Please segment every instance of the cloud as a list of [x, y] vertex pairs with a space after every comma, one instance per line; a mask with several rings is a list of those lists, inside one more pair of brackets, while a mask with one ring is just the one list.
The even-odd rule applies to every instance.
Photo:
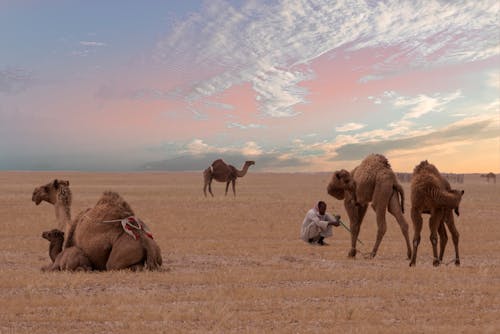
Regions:
[[271, 4], [262, 0], [248, 1], [238, 8], [225, 1], [214, 0], [206, 3], [202, 11], [175, 25], [170, 33], [157, 43], [155, 58], [175, 70], [186, 72], [201, 70], [209, 75], [203, 79], [192, 79], [190, 91], [186, 97], [188, 101], [203, 99], [219, 94], [236, 85], [248, 82], [256, 94], [259, 110], [262, 114], [273, 117], [288, 117], [298, 114], [294, 107], [307, 101], [308, 91], [300, 84], [315, 77], [309, 65], [312, 61], [329, 52], [343, 50], [351, 53], [366, 48], [380, 47], [390, 50], [379, 63], [372, 66], [372, 73], [360, 79], [361, 83], [380, 79], [388, 73], [393, 74], [408, 68], [424, 68], [446, 64], [469, 62], [486, 59], [499, 54], [497, 13], [500, 5], [494, 0], [478, 2], [405, 1], [383, 2], [361, 1], [307, 1], [281, 1]]
[[393, 105], [396, 107], [411, 107], [410, 111], [404, 115], [403, 120], [414, 119], [419, 118], [424, 115], [431, 112], [439, 112], [444, 110], [445, 105], [457, 99], [458, 98], [462, 97], [461, 91], [458, 91], [444, 95], [440, 94], [434, 94], [434, 96], [430, 96], [423, 94], [416, 97], [411, 98], [400, 96], [393, 100]]
[[440, 129], [427, 131], [423, 134], [416, 133], [400, 138], [388, 138], [384, 140], [379, 140], [361, 141], [346, 144], [339, 147], [335, 150], [336, 155], [329, 159], [332, 161], [355, 160], [360, 160], [369, 154], [376, 153], [389, 154], [389, 152], [397, 152], [417, 150], [421, 150], [422, 148], [435, 149], [444, 145], [466, 140], [470, 141], [494, 138], [498, 138], [498, 134], [500, 130], [500, 125], [496, 117], [489, 116], [487, 117], [475, 117], [462, 120], [451, 125]]
[[266, 126], [258, 124], [250, 123], [246, 125], [236, 122], [231, 122], [227, 123], [227, 128], [238, 128], [243, 130], [252, 129], [265, 128]]
[[356, 123], [352, 123], [352, 122], [335, 128], [335, 131], [338, 132], [347, 132], [361, 129], [365, 127], [365, 125], [364, 124]]
[[90, 41], [80, 41], [79, 44], [85, 46], [95, 47], [99, 47], [106, 46], [107, 44], [102, 42]]
[[34, 83], [33, 73], [22, 68], [6, 68], [4, 69], [0, 69], [0, 93], [12, 94], [16, 94], [24, 91]]

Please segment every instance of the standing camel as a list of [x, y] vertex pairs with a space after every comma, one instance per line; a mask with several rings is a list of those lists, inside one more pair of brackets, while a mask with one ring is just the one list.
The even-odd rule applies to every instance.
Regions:
[[348, 255], [350, 257], [355, 257], [356, 253], [356, 242], [360, 231], [360, 227], [367, 210], [369, 202], [376, 214], [376, 219], [378, 227], [376, 241], [370, 255], [371, 259], [375, 256], [387, 228], [386, 221], [386, 210], [396, 218], [406, 242], [408, 260], [411, 256], [411, 249], [408, 231], [408, 225], [403, 214], [404, 210], [404, 193], [403, 189], [397, 180], [396, 175], [391, 168], [387, 159], [383, 155], [377, 154], [371, 154], [364, 159], [359, 166], [350, 172], [343, 169], [334, 173], [327, 189], [328, 194], [340, 200], [344, 200], [344, 205], [349, 217], [351, 230], [351, 249]]
[[487, 174], [481, 174], [480, 177], [482, 178], [486, 178], [486, 180], [489, 184], [491, 178], [496, 185], [496, 174], [495, 174], [491, 172]]
[[[459, 216], [459, 207], [464, 191], [460, 190], [451, 189], [449, 182], [440, 174], [436, 167], [425, 160], [415, 167], [414, 170], [411, 185], [411, 215], [414, 227], [413, 250], [410, 266], [416, 266], [417, 251], [420, 241], [423, 221], [421, 213], [430, 213], [429, 225], [430, 231], [430, 239], [432, 246], [434, 259], [433, 266], [439, 266], [442, 260], [447, 239], [446, 233], [444, 225], [446, 223], [452, 235], [456, 253], [455, 264], [460, 265], [458, 246], [459, 234], [454, 224], [452, 209]], [[441, 248], [439, 256], [437, 251], [438, 235], [441, 237]]]
[[233, 194], [235, 197], [235, 184], [237, 178], [245, 176], [250, 166], [256, 163], [253, 161], [246, 161], [243, 166], [241, 170], [237, 170], [234, 166], [226, 164], [222, 159], [218, 159], [213, 162], [211, 166], [204, 170], [203, 174], [204, 178], [204, 186], [203, 191], [205, 196], [207, 196], [206, 192], [207, 186], [209, 191], [213, 198], [213, 195], [211, 188], [211, 184], [213, 179], [219, 182], [226, 182], [225, 196], [227, 195], [228, 189], [230, 182], [232, 185]]

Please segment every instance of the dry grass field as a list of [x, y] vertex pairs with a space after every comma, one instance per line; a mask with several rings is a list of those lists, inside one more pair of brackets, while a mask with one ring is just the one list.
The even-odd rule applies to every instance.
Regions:
[[[468, 175], [463, 185], [451, 185], [466, 189], [457, 226], [460, 233], [461, 266], [445, 265], [433, 268], [428, 227], [425, 223], [416, 267], [409, 269], [403, 238], [394, 218], [388, 215], [388, 230], [375, 259], [347, 259], [351, 238], [342, 227], [336, 228], [326, 247], [309, 246], [298, 238], [304, 213], [319, 199], [326, 199], [329, 212], [338, 213], [348, 222], [342, 203], [327, 195], [325, 190], [330, 174], [282, 174], [250, 173], [237, 183], [237, 197], [224, 196], [224, 184], [213, 183], [215, 198], [203, 197], [201, 173], [134, 173], [0, 172], [0, 296], [2, 303], [0, 314], [0, 333], [320, 333], [429, 333], [499, 333], [500, 327], [500, 184], [488, 184], [478, 176]], [[116, 190], [129, 202], [138, 216], [150, 226], [163, 254], [165, 268], [160, 272], [67, 272], [45, 273], [39, 269], [49, 263], [48, 242], [41, 238], [42, 231], [56, 227], [53, 207], [45, 202], [36, 207], [30, 198], [34, 188], [55, 178], [69, 179], [73, 193], [72, 215], [94, 204], [104, 190]], [[370, 251], [375, 238], [376, 226], [373, 212], [369, 211], [361, 228], [362, 252]], [[406, 192], [406, 216], [413, 234], [409, 213], [409, 184], [403, 184]], [[450, 238], [445, 256], [446, 263], [454, 259], [453, 246]]]

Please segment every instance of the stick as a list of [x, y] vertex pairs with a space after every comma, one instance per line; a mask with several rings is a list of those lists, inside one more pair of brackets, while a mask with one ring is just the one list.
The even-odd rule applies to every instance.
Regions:
[[[352, 235], [352, 234], [351, 230], [339, 219], [338, 218], [338, 222]], [[357, 241], [361, 242], [359, 243], [363, 245], [363, 242], [358, 238], [357, 237]]]

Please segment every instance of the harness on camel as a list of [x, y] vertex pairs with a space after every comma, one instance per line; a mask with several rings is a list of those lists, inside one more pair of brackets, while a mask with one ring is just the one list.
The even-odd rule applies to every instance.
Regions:
[[143, 231], [144, 234], [153, 240], [153, 236], [150, 230], [144, 222], [138, 218], [134, 216], [130, 216], [123, 219], [120, 219], [103, 221], [103, 223], [109, 223], [120, 222], [124, 231], [128, 234], [132, 236], [136, 240], [138, 240], [140, 236], [140, 231]]

